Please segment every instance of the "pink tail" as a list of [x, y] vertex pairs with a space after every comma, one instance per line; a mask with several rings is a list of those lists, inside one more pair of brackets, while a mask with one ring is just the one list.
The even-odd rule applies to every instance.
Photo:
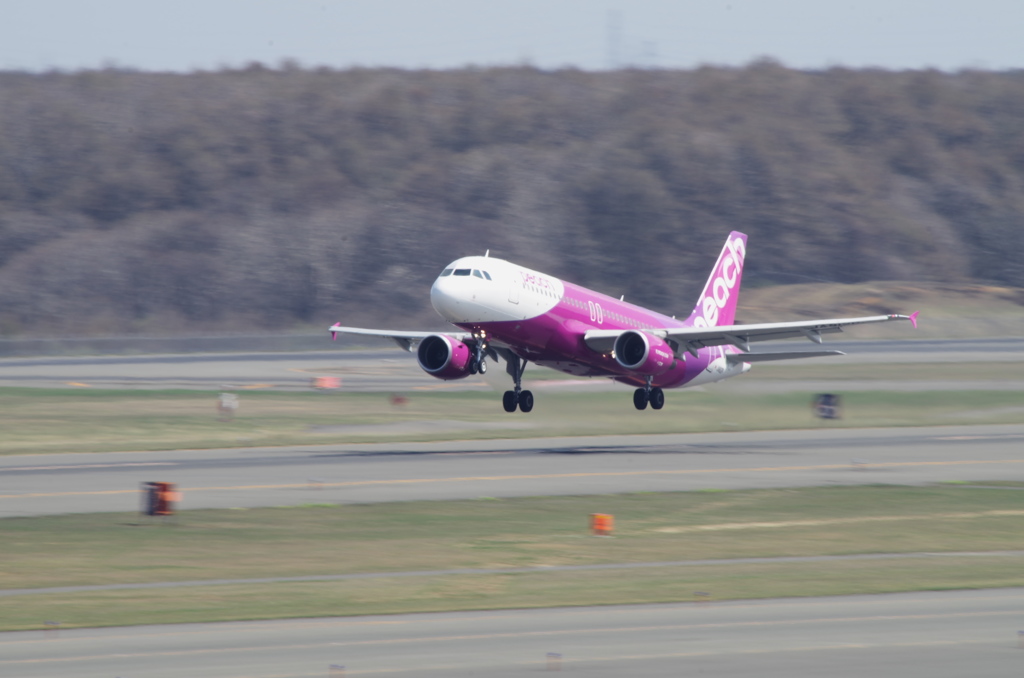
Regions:
[[730, 234], [702, 293], [687, 323], [695, 327], [705, 327], [730, 325], [734, 323], [746, 251], [747, 235], [735, 231]]

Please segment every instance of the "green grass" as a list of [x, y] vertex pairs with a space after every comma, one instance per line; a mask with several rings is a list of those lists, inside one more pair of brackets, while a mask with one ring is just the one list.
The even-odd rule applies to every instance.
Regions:
[[904, 591], [1015, 587], [1024, 584], [1019, 558], [971, 556], [938, 560], [911, 559], [864, 562], [799, 563], [659, 568], [614, 572], [568, 572], [420, 577], [380, 580], [268, 584], [259, 587], [232, 585], [147, 591], [132, 590], [73, 594], [53, 594], [9, 599], [0, 613], [0, 630], [44, 629], [43, 620], [56, 620], [65, 628], [289, 618], [393, 614], [424, 612], [679, 602], [696, 601], [695, 592], [708, 592], [714, 600], [891, 593]]
[[[353, 573], [465, 569], [542, 568], [546, 566], [790, 556], [1024, 550], [1024, 499], [1019, 490], [944, 485], [929, 487], [873, 486], [539, 498], [183, 512], [169, 523], [144, 521], [131, 513], [0, 519], [0, 588], [9, 589], [99, 584], [307, 576]], [[821, 595], [1024, 585], [1021, 558], [991, 554], [968, 557], [662, 567], [642, 570], [548, 571], [250, 585], [229, 584], [206, 587], [30, 595], [7, 598], [0, 607], [0, 629], [40, 629], [44, 620], [60, 620], [65, 627], [544, 606], [612, 604], [692, 600], [694, 591], [709, 591], [715, 599]], [[586, 527], [592, 512], [613, 513], [617, 527], [612, 538], [591, 538]]]
[[[348, 442], [425, 440], [453, 438], [513, 438], [517, 437], [785, 429], [827, 427], [917, 426], [956, 423], [991, 424], [1019, 422], [1024, 405], [1023, 392], [936, 391], [907, 394], [882, 391], [845, 393], [843, 420], [828, 422], [815, 419], [808, 410], [812, 393], [754, 394], [741, 389], [670, 392], [664, 411], [634, 411], [629, 390], [590, 392], [537, 391], [537, 407], [530, 415], [502, 413], [498, 394], [473, 392], [411, 393], [405, 405], [392, 405], [385, 393], [302, 393], [263, 391], [241, 392], [239, 413], [231, 422], [218, 421], [215, 393], [195, 391], [141, 391], [4, 388], [0, 390], [0, 454], [113, 451], [341, 443]], [[510, 428], [469, 428], [457, 431], [340, 432], [329, 427], [439, 420], [509, 424]]]

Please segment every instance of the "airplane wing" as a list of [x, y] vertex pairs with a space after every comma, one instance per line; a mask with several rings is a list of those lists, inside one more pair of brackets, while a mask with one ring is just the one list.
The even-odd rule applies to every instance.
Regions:
[[724, 357], [729, 364], [754, 363], [785, 360], [818, 357], [826, 357], [840, 355], [846, 355], [843, 351], [833, 350], [815, 351], [777, 352], [753, 353], [729, 354]]
[[[677, 357], [681, 358], [684, 352], [689, 352], [696, 357], [698, 349], [711, 346], [732, 345], [747, 354], [750, 350], [750, 343], [804, 337], [816, 343], [822, 343], [821, 335], [842, 332], [845, 326], [902, 320], [910, 320], [916, 328], [917, 312], [908, 316], [895, 314], [852, 318], [704, 327], [665, 328], [646, 330], [651, 334], [664, 339], [672, 346]], [[619, 335], [626, 330], [588, 330], [583, 339], [590, 349], [604, 353], [612, 350]], [[810, 352], [802, 354], [789, 354], [787, 358], [761, 358], [761, 360], [779, 360], [794, 357], [814, 357], [824, 355], [834, 355], [839, 352]], [[758, 354], [780, 356], [785, 354]], [[745, 358], [754, 357], [748, 354]]]
[[347, 334], [378, 337], [393, 340], [402, 350], [412, 351], [422, 339], [435, 334], [444, 334], [463, 342], [472, 339], [472, 334], [465, 332], [441, 332], [435, 331], [431, 332], [384, 330], [348, 327], [336, 325], [328, 328], [334, 340], [337, 334]]

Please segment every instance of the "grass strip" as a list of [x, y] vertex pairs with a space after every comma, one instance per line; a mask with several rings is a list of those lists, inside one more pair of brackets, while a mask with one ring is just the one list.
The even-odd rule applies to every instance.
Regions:
[[[920, 552], [981, 552], [975, 557], [912, 558], [815, 562], [751, 563], [655, 567], [631, 570], [545, 571], [464, 574], [318, 582], [291, 582], [23, 595], [0, 600], [0, 630], [41, 628], [44, 620], [59, 620], [66, 626], [83, 626], [570, 605], [587, 605], [692, 600], [695, 591], [708, 591], [717, 599], [815, 595], [1024, 585], [1022, 557], [989, 553], [1024, 549], [1024, 498], [1018, 490], [943, 484], [930, 487], [869, 486], [539, 498], [182, 512], [172, 523], [146, 522], [129, 513], [0, 519], [0, 585], [4, 590], [85, 585], [473, 569], [541, 568], [565, 565]], [[588, 535], [588, 515], [595, 512], [613, 513], [617, 525], [612, 539]]]
[[[811, 393], [748, 394], [741, 391], [673, 391], [663, 412], [634, 411], [628, 391], [572, 393], [553, 391], [537, 392], [538, 406], [530, 415], [501, 413], [497, 395], [463, 392], [411, 394], [402, 405], [393, 405], [386, 394], [356, 393], [242, 392], [238, 414], [230, 421], [218, 420], [215, 393], [192, 391], [142, 391], [30, 389], [4, 388], [0, 390], [0, 454], [82, 452], [319, 444], [355, 442], [511, 438], [541, 436], [607, 435], [637, 432], [662, 433], [809, 428], [915, 426], [955, 423], [980, 424], [1018, 423], [1024, 408], [1024, 392], [946, 391], [915, 393], [853, 392], [843, 396], [843, 420], [827, 421], [814, 418], [810, 409]], [[455, 420], [454, 424], [440, 429], [426, 424]], [[402, 422], [412, 422], [412, 428], [392, 428]], [[366, 424], [382, 425], [368, 433]]]
[[5, 603], [0, 614], [0, 627], [4, 630], [44, 629], [43, 620], [60, 621], [63, 628], [312, 617], [496, 609], [603, 605], [883, 593], [922, 590], [1016, 587], [1024, 585], [1024, 572], [1020, 558], [974, 556], [950, 559], [831, 562], [825, 566], [808, 563], [769, 565], [729, 565], [654, 568], [636, 572], [598, 571], [420, 577], [379, 580], [269, 584], [257, 586], [226, 586], [27, 596]]

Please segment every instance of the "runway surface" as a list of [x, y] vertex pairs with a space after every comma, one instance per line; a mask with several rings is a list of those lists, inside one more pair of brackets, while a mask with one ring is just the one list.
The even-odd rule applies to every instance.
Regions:
[[[397, 348], [387, 349], [285, 353], [206, 354], [173, 355], [13, 358], [0, 360], [0, 386], [61, 388], [66, 387], [223, 390], [227, 389], [268, 388], [279, 390], [308, 390], [316, 376], [340, 376], [344, 389], [355, 391], [386, 391], [436, 387], [440, 382], [418, 368], [414, 356]], [[459, 386], [489, 390], [486, 382], [477, 377]]]
[[[10, 358], [0, 359], [0, 386], [67, 388], [225, 389], [270, 388], [281, 390], [307, 390], [315, 376], [340, 376], [345, 391], [390, 391], [446, 389], [475, 390], [505, 390], [510, 380], [501, 368], [489, 370], [488, 377], [471, 377], [455, 382], [441, 382], [421, 371], [413, 355], [395, 347], [382, 349], [330, 350], [294, 353], [266, 353]], [[893, 363], [992, 362], [1024, 362], [1024, 339], [979, 340], [828, 341], [826, 347], [846, 351], [849, 355], [826, 359], [832, 364], [875, 366]], [[807, 350], [809, 342], [790, 341], [758, 345], [758, 351]], [[1007, 379], [976, 383], [975, 389], [1024, 388], [1024, 379]], [[964, 384], [908, 383], [893, 384], [905, 390], [934, 390], [938, 388], [964, 388]], [[604, 380], [596, 379], [578, 381], [579, 388], [624, 388]], [[555, 372], [532, 366], [525, 375], [529, 382], [537, 373], [558, 376]], [[845, 390], [864, 388], [847, 382]], [[878, 379], [871, 379], [870, 388], [879, 388]], [[325, 338], [325, 350], [331, 343]]]
[[843, 429], [767, 432], [651, 435], [299, 447], [0, 457], [0, 517], [105, 511], [136, 511], [140, 505], [139, 485], [146, 481], [174, 481], [182, 492], [181, 509], [286, 506], [314, 503], [363, 503], [446, 499], [807, 486], [878, 483], [909, 484], [956, 481], [1024, 480], [1024, 425], [882, 429]]
[[560, 670], [574, 676], [650, 676], [781, 677], [801, 676], [933, 678], [980, 678], [1019, 675], [1024, 667], [1024, 648], [1018, 647], [1018, 630], [1024, 627], [1024, 589], [1006, 589], [825, 598], [481, 612], [216, 624], [203, 624], [0, 634], [0, 675], [28, 678], [73, 675], [77, 678], [146, 677], [264, 678], [386, 675], [428, 677], [486, 676], [500, 678]]

